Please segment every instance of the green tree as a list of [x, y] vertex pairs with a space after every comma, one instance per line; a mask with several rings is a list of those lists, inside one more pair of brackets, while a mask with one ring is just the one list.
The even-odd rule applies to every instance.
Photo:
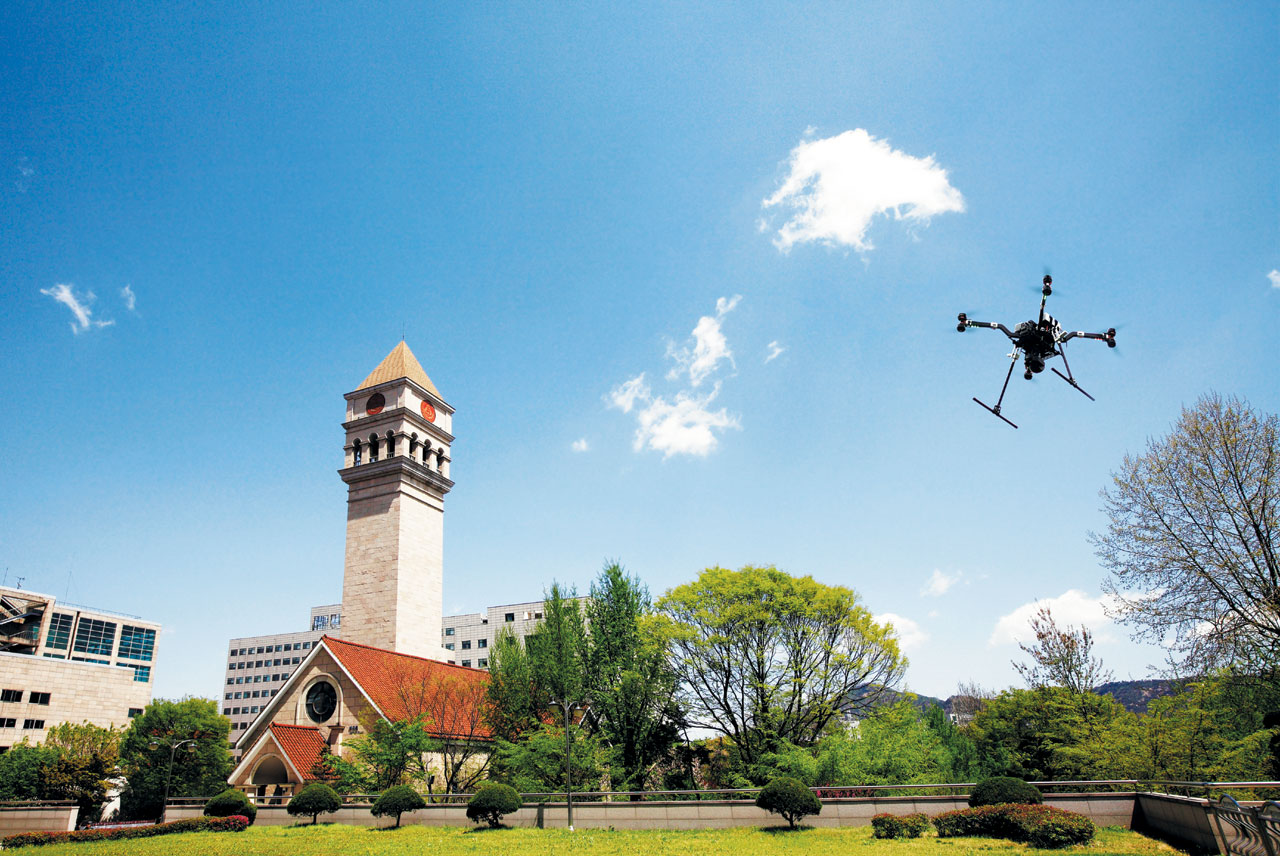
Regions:
[[924, 720], [911, 697], [905, 697], [896, 703], [876, 709], [858, 722], [856, 728], [827, 735], [817, 745], [817, 775], [812, 785], [832, 786], [858, 784], [929, 783], [948, 780], [951, 775], [951, 759], [941, 735]]
[[286, 807], [287, 813], [294, 816], [312, 816], [312, 826], [318, 822], [318, 815], [322, 813], [335, 813], [342, 807], [342, 799], [333, 788], [328, 785], [316, 781], [306, 785], [296, 794], [292, 797]]
[[1269, 775], [1269, 743], [1276, 730], [1265, 728], [1263, 711], [1273, 709], [1274, 701], [1254, 682], [1224, 672], [1184, 684], [1180, 692], [1152, 701], [1141, 723], [1141, 743], [1147, 763], [1144, 774], [1153, 777], [1185, 780], [1250, 781], [1265, 780]]
[[670, 668], [668, 640], [664, 623], [652, 618], [652, 602], [647, 588], [638, 578], [627, 574], [619, 563], [608, 562], [593, 583], [587, 607], [586, 673], [585, 689], [592, 702], [588, 720], [611, 748], [611, 787], [616, 790], [641, 790], [655, 765], [669, 754], [670, 744], [677, 738], [679, 712], [674, 703], [675, 677]]
[[48, 798], [44, 790], [45, 785], [43, 771], [53, 766], [59, 758], [59, 753], [51, 747], [30, 745], [25, 739], [15, 744], [6, 752], [0, 755], [0, 800], [35, 800]]
[[420, 794], [407, 785], [397, 785], [382, 792], [376, 799], [371, 808], [371, 814], [376, 817], [395, 816], [395, 828], [399, 828], [402, 814], [406, 812], [412, 812], [425, 807], [426, 803]]
[[105, 728], [86, 722], [78, 724], [67, 722], [51, 727], [45, 736], [44, 747], [57, 753], [57, 760], [41, 770], [41, 789], [46, 799], [75, 801], [79, 807], [79, 819], [81, 823], [97, 822], [112, 785], [110, 780], [119, 774], [119, 746], [124, 732], [113, 728]]
[[219, 713], [217, 703], [211, 699], [185, 698], [179, 701], [161, 700], [152, 702], [141, 715], [133, 719], [119, 744], [120, 764], [128, 782], [122, 796], [122, 815], [128, 818], [156, 818], [162, 813], [166, 778], [170, 760], [170, 745], [189, 739], [195, 740], [174, 752], [169, 792], [171, 796], [206, 796], [223, 791], [232, 768], [232, 761], [228, 743], [230, 721]]
[[1060, 687], [1042, 687], [1030, 690], [1008, 690], [991, 699], [977, 715], [970, 727], [982, 756], [987, 759], [993, 772], [1031, 780], [1104, 778], [1137, 764], [1136, 745], [1137, 719], [1110, 696], [1075, 693]]
[[344, 757], [328, 754], [323, 760], [324, 771], [336, 777], [337, 788], [344, 792], [380, 793], [392, 787], [415, 781], [426, 784], [430, 775], [429, 754], [437, 751], [437, 741], [429, 734], [425, 715], [409, 720], [392, 722], [370, 711], [362, 725], [363, 734], [344, 740]]
[[1112, 573], [1103, 587], [1117, 598], [1119, 618], [1134, 627], [1137, 636], [1168, 647], [1182, 674], [1203, 674], [1208, 665], [1233, 665], [1273, 682], [1280, 658], [1280, 417], [1256, 412], [1242, 399], [1208, 394], [1186, 409], [1165, 438], [1149, 440], [1145, 454], [1126, 456], [1110, 487], [1102, 492], [1110, 525], [1105, 533], [1090, 535], [1103, 565]]
[[489, 657], [490, 681], [487, 687], [487, 715], [492, 732], [496, 737], [509, 741], [518, 740], [521, 735], [538, 727], [540, 713], [546, 705], [540, 697], [534, 678], [533, 667], [523, 642], [508, 628], [504, 627], [498, 633], [491, 648]]
[[673, 663], [690, 723], [730, 737], [748, 766], [783, 741], [801, 745], [812, 744], [842, 708], [871, 710], [901, 678], [906, 665], [892, 627], [877, 624], [851, 589], [820, 584], [810, 577], [794, 577], [772, 567], [747, 567], [733, 571], [717, 567], [705, 569], [694, 582], [673, 589], [658, 602], [658, 608], [671, 622]]
[[[492, 761], [491, 776], [493, 780], [509, 785], [520, 793], [539, 793], [565, 790], [565, 734], [562, 726], [544, 725], [537, 730], [525, 733], [517, 743], [498, 739]], [[598, 789], [604, 772], [598, 739], [575, 724], [570, 731], [572, 780], [575, 791]]]
[[533, 634], [527, 637], [526, 644], [539, 701], [567, 700], [575, 704], [585, 700], [586, 630], [580, 605], [574, 589], [565, 590], [555, 581], [544, 594], [544, 617]]

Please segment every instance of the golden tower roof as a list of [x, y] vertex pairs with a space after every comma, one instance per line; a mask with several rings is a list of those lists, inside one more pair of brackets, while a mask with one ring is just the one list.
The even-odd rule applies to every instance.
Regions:
[[407, 378], [430, 392], [438, 398], [443, 400], [439, 392], [403, 339], [356, 389], [357, 391], [390, 381]]

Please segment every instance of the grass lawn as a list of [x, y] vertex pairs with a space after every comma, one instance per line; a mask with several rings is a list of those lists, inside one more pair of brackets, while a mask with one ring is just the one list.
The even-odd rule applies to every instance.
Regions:
[[768, 831], [755, 828], [687, 831], [640, 831], [507, 829], [489, 830], [413, 826], [395, 830], [322, 824], [318, 826], [253, 828], [241, 833], [185, 833], [140, 840], [53, 845], [16, 851], [33, 856], [258, 856], [460, 856], [464, 854], [494, 854], [498, 856], [650, 856], [775, 856], [779, 854], [889, 856], [1034, 856], [1038, 854], [1061, 854], [1065, 856], [1176, 856], [1181, 852], [1156, 840], [1118, 828], [1102, 829], [1090, 845], [1047, 851], [996, 839], [969, 838], [878, 841], [871, 837], [871, 827]]

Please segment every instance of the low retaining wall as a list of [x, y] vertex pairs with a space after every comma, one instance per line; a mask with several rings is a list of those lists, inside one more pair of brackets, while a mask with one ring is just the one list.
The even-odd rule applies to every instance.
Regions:
[[[586, 802], [573, 804], [574, 825], [578, 828], [653, 829], [699, 829], [744, 826], [775, 826], [786, 821], [755, 806], [751, 800], [711, 800], [703, 801]], [[824, 799], [821, 814], [805, 818], [804, 824], [815, 827], [869, 826], [872, 815], [884, 812], [902, 814], [921, 812], [931, 816], [968, 806], [967, 796], [919, 796], [911, 797], [854, 798]], [[1132, 827], [1135, 799], [1134, 793], [1052, 794], [1045, 797], [1048, 804], [1084, 814], [1100, 826]], [[506, 825], [520, 827], [561, 828], [566, 826], [566, 805], [560, 803], [530, 804], [503, 819]], [[401, 825], [470, 826], [463, 805], [433, 805], [402, 816]], [[322, 815], [322, 821], [361, 826], [392, 826], [395, 818], [374, 818], [368, 804], [352, 804], [331, 815]], [[259, 806], [255, 824], [265, 826], [292, 825], [300, 820], [287, 814], [283, 806]], [[171, 804], [166, 814], [167, 821], [198, 816], [202, 808]]]
[[1137, 796], [1134, 827], [1138, 829], [1204, 853], [1226, 853], [1219, 841], [1210, 815], [1208, 802], [1203, 799], [1171, 795], [1140, 792]]
[[46, 831], [54, 832], [75, 830], [79, 809], [75, 803], [56, 804], [18, 803], [0, 804], [0, 837], [27, 832]]

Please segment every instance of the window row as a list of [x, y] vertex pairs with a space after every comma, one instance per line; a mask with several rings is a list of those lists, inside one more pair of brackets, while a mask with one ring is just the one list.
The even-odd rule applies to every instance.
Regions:
[[269, 698], [278, 694], [279, 690], [275, 690], [249, 691], [230, 693], [225, 693], [225, 700], [237, 700], [243, 698]]
[[243, 684], [265, 683], [284, 681], [288, 679], [290, 673], [276, 673], [268, 675], [259, 675], [243, 677], [227, 678], [227, 686]]
[[242, 712], [246, 714], [257, 714], [259, 711], [259, 706], [243, 707], [243, 711], [241, 707], [223, 707], [223, 716], [240, 715]]
[[[0, 703], [19, 703], [22, 701], [23, 689], [0, 689]], [[28, 695], [28, 704], [47, 705], [50, 703], [51, 694], [47, 692], [30, 691]]]
[[301, 657], [296, 656], [294, 657], [276, 658], [272, 660], [241, 661], [237, 662], [233, 661], [228, 664], [228, 670], [239, 670], [286, 665], [296, 665], [300, 663]]
[[[488, 668], [488, 659], [482, 658], [476, 661], [476, 668]], [[472, 667], [472, 660], [462, 660], [460, 664], [464, 667]], [[452, 664], [457, 664], [453, 661], [448, 661]]]
[[[45, 721], [41, 719], [24, 719], [22, 727], [25, 730], [40, 730], [45, 728]], [[13, 718], [0, 717], [0, 729], [10, 729], [17, 728], [17, 720]]]
[[279, 644], [254, 647], [234, 649], [230, 649], [230, 657], [269, 653], [296, 650], [309, 650], [313, 644], [309, 641], [298, 643], [285, 643]]

